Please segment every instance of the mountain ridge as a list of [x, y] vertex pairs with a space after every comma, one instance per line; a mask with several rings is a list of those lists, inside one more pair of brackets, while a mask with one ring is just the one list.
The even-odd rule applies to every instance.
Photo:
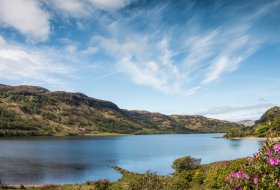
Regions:
[[46, 135], [79, 135], [105, 133], [136, 134], [162, 134], [185, 133], [225, 132], [229, 129], [236, 127], [242, 127], [243, 125], [231, 122], [195, 115], [166, 115], [161, 113], [157, 113], [145, 111], [120, 109], [114, 102], [92, 98], [82, 93], [78, 93], [59, 91], [52, 92], [47, 89], [41, 87], [24, 85], [16, 86], [11, 86], [0, 84], [0, 136], [23, 136]]

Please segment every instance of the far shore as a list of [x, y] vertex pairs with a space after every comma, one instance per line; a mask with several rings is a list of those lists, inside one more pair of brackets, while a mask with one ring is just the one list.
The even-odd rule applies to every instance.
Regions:
[[247, 137], [233, 137], [229, 138], [225, 137], [213, 137], [216, 138], [222, 138], [234, 140], [262, 140], [264, 141], [268, 139], [274, 141], [280, 140], [280, 139], [279, 137], [275, 137], [271, 138], [265, 137], [249, 136], [245, 136]]
[[[200, 134], [215, 134], [210, 132], [208, 133], [203, 132], [197, 133], [147, 133], [133, 134], [129, 134], [113, 133], [105, 132], [103, 133], [94, 133], [76, 134], [71, 135], [61, 134], [50, 135], [42, 136], [35, 136], [37, 135], [31, 136], [0, 136], [0, 140], [2, 138], [20, 138], [37, 137], [92, 137], [90, 136], [95, 137], [101, 136], [99, 137], [114, 136], [130, 136], [137, 135], [135, 136], [144, 135], [183, 135]], [[224, 138], [222, 137], [212, 137], [215, 138]], [[220, 132], [216, 132], [214, 133], [218, 133]]]
[[132, 134], [127, 134], [113, 133], [92, 133], [88, 134], [80, 135], [82, 136], [127, 136]]

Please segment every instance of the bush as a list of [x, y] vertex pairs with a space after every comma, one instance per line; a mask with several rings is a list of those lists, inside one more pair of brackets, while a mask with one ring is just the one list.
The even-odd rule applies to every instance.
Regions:
[[205, 173], [203, 169], [201, 168], [197, 170], [196, 169], [192, 178], [195, 183], [199, 184], [203, 184], [205, 177]]
[[187, 156], [185, 157], [179, 158], [174, 161], [172, 167], [177, 172], [181, 172], [185, 170], [193, 170], [199, 168], [201, 160], [202, 159], [193, 158], [189, 156]]
[[108, 180], [106, 179], [104, 180], [100, 180], [92, 182], [92, 183], [96, 190], [107, 190], [111, 184], [112, 183]]
[[129, 190], [162, 190], [164, 189], [164, 185], [162, 181], [159, 176], [152, 172], [149, 171], [147, 172], [139, 177], [139, 178], [133, 181], [129, 184]]
[[183, 171], [174, 175], [170, 181], [169, 188], [167, 189], [174, 190], [181, 190], [190, 189], [190, 183], [192, 180], [194, 173], [194, 171], [190, 170], [187, 170]]
[[247, 164], [247, 160], [246, 158], [244, 159], [240, 159], [228, 161], [222, 161], [210, 164], [210, 165], [205, 167], [203, 173], [204, 171], [203, 183], [206, 186], [210, 188], [216, 188], [220, 189], [221, 187], [225, 186], [224, 178], [228, 176], [228, 174], [232, 171], [237, 172], [241, 166], [243, 166]]
[[266, 189], [270, 190], [279, 189], [280, 187], [280, 141], [278, 140], [277, 142], [267, 141], [265, 143], [258, 153], [253, 156], [255, 157], [248, 158], [247, 165], [243, 165], [237, 172], [231, 171], [228, 176], [224, 179], [226, 183], [224, 188], [227, 189]]

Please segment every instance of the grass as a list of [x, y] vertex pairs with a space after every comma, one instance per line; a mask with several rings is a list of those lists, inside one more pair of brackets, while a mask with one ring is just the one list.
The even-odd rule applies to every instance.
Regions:
[[[187, 188], [181, 190], [187, 189], [198, 190], [219, 189], [223, 186], [224, 178], [228, 175], [230, 171], [238, 169], [240, 166], [246, 162], [246, 159], [237, 159], [239, 160], [225, 161], [217, 162], [209, 164], [203, 165], [197, 169], [193, 170], [192, 180], [187, 181]], [[89, 182], [82, 184], [53, 185], [39, 186], [25, 186], [24, 189], [30, 190], [130, 190], [130, 185], [140, 180], [145, 174], [138, 174], [130, 172], [124, 170], [124, 172], [121, 172], [123, 176], [117, 181], [111, 182], [109, 187], [104, 189], [96, 188], [95, 185], [96, 182]], [[183, 175], [177, 175], [176, 174], [169, 176], [156, 176], [164, 185], [164, 190], [178, 190], [171, 187], [170, 184], [175, 183], [173, 182], [179, 183], [184, 182], [185, 179]], [[16, 187], [6, 188], [7, 189], [23, 189], [18, 186], [14, 186]], [[145, 190], [151, 190], [149, 189], [142, 189]]]
[[132, 134], [126, 134], [114, 133], [104, 132], [102, 133], [90, 133], [82, 135], [84, 136], [127, 136]]

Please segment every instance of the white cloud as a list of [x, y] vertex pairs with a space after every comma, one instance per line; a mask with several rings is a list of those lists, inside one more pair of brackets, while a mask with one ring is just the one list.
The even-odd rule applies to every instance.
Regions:
[[236, 112], [244, 111], [255, 110], [262, 109], [266, 109], [270, 108], [274, 106], [273, 104], [257, 104], [255, 105], [251, 105], [239, 107], [226, 106], [224, 107], [216, 107], [209, 110], [205, 112], [201, 112], [200, 114], [205, 115], [209, 115], [226, 114]]
[[0, 37], [0, 46], [4, 46], [6, 44], [6, 40], [1, 36]]
[[53, 0], [49, 1], [45, 1], [46, 4], [51, 3], [51, 6], [57, 9], [58, 13], [62, 13], [61, 12], [67, 16], [76, 17], [81, 17], [88, 16], [92, 13], [89, 12], [92, 10], [89, 3], [85, 0]]
[[[95, 36], [92, 40], [91, 44], [102, 52], [106, 53], [115, 59], [117, 68], [131, 78], [134, 83], [149, 86], [167, 93], [174, 93], [188, 95], [193, 95], [205, 85], [210, 83], [218, 79], [226, 73], [232, 72], [238, 68], [243, 61], [257, 50], [259, 45], [262, 41], [252, 35], [250, 30], [254, 22], [250, 19], [243, 22], [230, 22], [226, 24], [205, 30], [204, 26], [199, 26], [200, 20], [195, 18], [195, 26], [192, 22], [188, 22], [184, 25], [177, 28], [176, 27], [171, 30], [164, 28], [159, 31], [148, 32], [134, 31], [131, 24], [140, 20], [149, 20], [148, 16], [150, 16], [149, 11], [156, 18], [160, 18], [165, 11], [165, 7], [153, 12], [154, 9], [146, 11], [145, 14], [141, 11], [131, 17], [117, 19], [107, 23], [105, 27], [110, 35], [109, 37]], [[161, 28], [160, 24], [153, 20], [152, 24]], [[186, 31], [181, 31], [184, 27]], [[176, 31], [175, 35], [172, 33]]]
[[48, 13], [40, 8], [39, 2], [35, 0], [26, 0], [28, 1], [20, 0], [1, 0], [0, 5], [0, 22], [2, 27], [11, 27], [17, 30], [24, 35], [33, 40], [43, 40], [41, 41], [47, 40], [50, 33], [50, 20], [49, 22], [50, 17]]
[[72, 53], [72, 55], [76, 53], [77, 53], [78, 49], [78, 47], [79, 43], [68, 38], [65, 37], [58, 40], [58, 41], [64, 45], [64, 49], [66, 53], [71, 55]]
[[218, 34], [220, 35], [215, 39], [224, 48], [217, 54], [216, 54], [215, 58], [210, 60], [212, 62], [211, 66], [206, 70], [208, 70], [202, 83], [206, 84], [214, 81], [220, 78], [223, 74], [235, 71], [244, 60], [251, 55], [257, 51], [259, 46], [263, 41], [262, 39], [256, 39], [254, 36], [250, 35], [250, 28], [252, 27], [252, 23], [248, 22], [250, 23], [245, 23], [238, 26], [232, 26], [222, 33]]
[[115, 66], [117, 70], [128, 75], [135, 83], [150, 86], [167, 93], [185, 93], [181, 91], [181, 84], [180, 80], [182, 76], [178, 69], [176, 65], [174, 65], [171, 59], [172, 53], [168, 46], [168, 40], [165, 36], [156, 43], [152, 43], [152, 36], [144, 36], [128, 37], [124, 40], [120, 40], [117, 38], [110, 38], [110, 39], [98, 36], [93, 38], [92, 43], [96, 45], [101, 49], [105, 50], [106, 53], [115, 58], [117, 62]]
[[71, 54], [75, 53], [77, 50], [77, 49], [76, 45], [72, 44], [70, 44], [65, 47], [66, 52], [70, 53]]
[[98, 52], [98, 48], [91, 46], [88, 47], [80, 52], [85, 55], [90, 55], [94, 54]]
[[131, 0], [89, 0], [94, 6], [99, 8], [100, 9], [107, 10], [111, 11], [109, 10], [116, 10], [124, 7], [133, 1]]
[[267, 103], [263, 104], [259, 104], [244, 106], [239, 106], [241, 107], [235, 106], [230, 106], [218, 107], [212, 108], [204, 112], [200, 112], [196, 114], [207, 116], [209, 117], [213, 117], [221, 119], [225, 119], [229, 120], [238, 121], [248, 119], [252, 119], [254, 120], [259, 119], [260, 116], [264, 114], [266, 110], [276, 105], [268, 103]]
[[[126, 6], [132, 2], [134, 0], [66, 0], [40, 0], [43, 2], [50, 7], [50, 8], [55, 10], [57, 14], [61, 14], [61, 13], [65, 16], [80, 18], [85, 17], [93, 17], [97, 15], [100, 16], [97, 10], [98, 9], [99, 9], [107, 11], [114, 11], [122, 8]], [[82, 27], [81, 23], [77, 22], [80, 24], [77, 26]]]
[[66, 65], [67, 60], [64, 60], [63, 53], [58, 51], [58, 50], [46, 48], [34, 49], [18, 45], [8, 45], [2, 44], [0, 47], [0, 79], [4, 79], [10, 81], [20, 82], [21, 83], [25, 81], [31, 84], [48, 84], [52, 86], [61, 86], [66, 84], [61, 78], [65, 77], [73, 72], [73, 67]]
[[[204, 19], [196, 15], [186, 18], [182, 18], [182, 24], [169, 26], [170, 23], [166, 24], [162, 19], [169, 10], [170, 5], [164, 6], [161, 4], [154, 7], [143, 10], [139, 9], [127, 11], [125, 17], [121, 14], [111, 17], [106, 17], [104, 24], [101, 28], [105, 30], [106, 36], [94, 36], [91, 45], [103, 54], [107, 54], [113, 59], [118, 70], [127, 75], [134, 83], [149, 86], [167, 93], [174, 93], [188, 95], [192, 95], [209, 84], [219, 79], [226, 74], [233, 72], [250, 56], [255, 53], [266, 40], [265, 37], [259, 37], [255, 27], [260, 19], [270, 11], [274, 6], [267, 5], [258, 13], [253, 12], [240, 13], [238, 7], [231, 7], [231, 9], [219, 10], [221, 15], [233, 15], [238, 13], [239, 17], [228, 18], [226, 22], [213, 24], [205, 26]], [[210, 6], [208, 11], [213, 12]], [[186, 8], [190, 12], [194, 10]], [[225, 13], [225, 11], [230, 11], [230, 13]]]

